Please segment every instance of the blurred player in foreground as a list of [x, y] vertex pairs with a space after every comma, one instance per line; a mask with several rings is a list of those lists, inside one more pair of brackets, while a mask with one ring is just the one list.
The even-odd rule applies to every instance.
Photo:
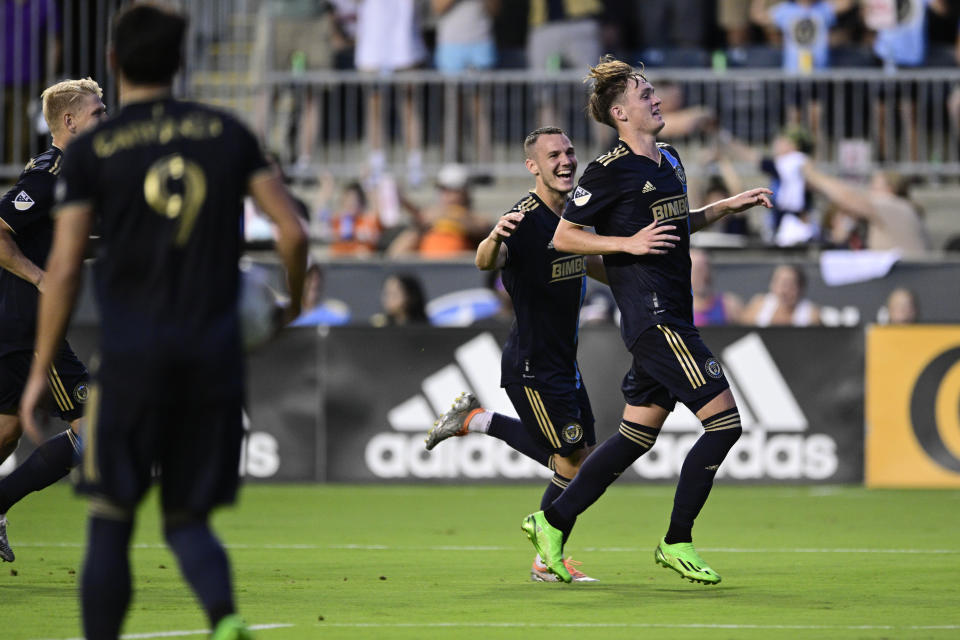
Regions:
[[67, 325], [80, 283], [82, 259], [95, 214], [102, 226], [103, 246], [94, 272], [101, 319], [101, 363], [89, 404], [87, 439], [80, 490], [90, 495], [88, 544], [81, 582], [83, 624], [86, 640], [117, 640], [132, 591], [128, 549], [138, 503], [151, 485], [152, 468], [159, 468], [164, 535], [209, 619], [215, 640], [234, 640], [252, 637], [235, 611], [228, 557], [207, 523], [212, 508], [235, 500], [242, 438], [243, 358], [237, 309], [242, 199], [249, 191], [277, 227], [277, 249], [287, 270], [292, 316], [299, 312], [306, 253], [306, 236], [291, 198], [264, 158], [252, 134], [232, 116], [204, 105], [172, 99], [171, 83], [180, 66], [187, 21], [179, 14], [155, 5], [133, 4], [118, 12], [112, 27], [110, 66], [118, 74], [121, 108], [117, 116], [74, 140], [63, 161], [54, 239], [40, 308], [35, 358], [20, 407], [25, 431], [36, 439], [35, 409], [46, 384], [46, 373]]
[[[575, 184], [577, 160], [573, 146], [563, 129], [545, 126], [530, 133], [524, 141], [525, 165], [536, 180], [536, 188], [512, 207], [477, 248], [476, 263], [481, 270], [502, 269], [502, 281], [512, 300], [516, 319], [502, 355], [501, 382], [521, 420], [481, 409], [476, 396], [466, 393], [456, 399], [451, 410], [442, 415], [427, 440], [427, 450], [451, 436], [480, 431], [498, 438], [555, 472], [542, 497], [542, 508], [548, 507], [572, 479], [596, 441], [592, 410], [576, 361], [580, 309], [586, 287], [585, 274], [606, 283], [602, 260], [563, 253], [553, 248], [552, 239], [567, 197]], [[534, 581], [558, 581], [538, 555], [530, 572]], [[594, 581], [565, 559], [564, 564], [575, 581]]]
[[[588, 108], [594, 119], [615, 129], [620, 137], [612, 149], [589, 164], [565, 208], [552, 242], [558, 250], [587, 255], [602, 255], [607, 275], [622, 316], [621, 334], [633, 357], [633, 365], [621, 384], [626, 404], [618, 432], [593, 451], [569, 486], [548, 508], [525, 517], [522, 527], [551, 570], [567, 583], [571, 579], [562, 562], [562, 538], [577, 516], [597, 500], [611, 483], [652, 447], [665, 420], [679, 400], [701, 419], [705, 431], [689, 451], [681, 470], [668, 531], [655, 550], [655, 561], [692, 581], [715, 585], [722, 578], [698, 556], [692, 543], [692, 527], [709, 494], [717, 469], [742, 432], [738, 410], [720, 365], [703, 342], [693, 322], [691, 285], [690, 234], [726, 216], [758, 205], [771, 206], [768, 189], [753, 189], [690, 212], [685, 173], [675, 148], [655, 141], [664, 124], [655, 90], [640, 71], [607, 55], [589, 74], [594, 84]], [[596, 235], [584, 229], [586, 225], [596, 227]]]
[[[53, 233], [52, 207], [54, 203], [54, 187], [62, 166], [63, 153], [73, 138], [95, 125], [106, 116], [101, 89], [94, 80], [88, 78], [60, 82], [46, 89], [41, 96], [44, 116], [52, 136], [51, 147], [30, 161], [11, 190], [0, 199], [0, 462], [8, 458], [17, 447], [23, 429], [17, 411], [33, 356], [39, 295], [44, 289], [44, 266], [49, 252]], [[7, 538], [7, 511], [30, 492], [40, 490], [61, 479], [80, 461], [83, 406], [88, 398], [88, 373], [67, 342], [62, 339], [47, 373], [49, 385], [56, 404], [56, 412], [71, 427], [42, 444], [16, 469], [0, 482], [0, 558], [11, 563], [16, 558]]]

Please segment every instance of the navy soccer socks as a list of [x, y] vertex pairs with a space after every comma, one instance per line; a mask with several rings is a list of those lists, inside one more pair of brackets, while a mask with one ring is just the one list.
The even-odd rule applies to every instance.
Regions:
[[549, 523], [566, 534], [572, 527], [576, 517], [596, 501], [615, 480], [641, 456], [653, 446], [659, 432], [658, 429], [623, 420], [618, 432], [606, 440], [590, 454], [581, 466], [576, 477], [570, 482], [566, 490], [544, 511], [544, 515]]
[[4, 514], [15, 504], [31, 492], [41, 490], [63, 478], [79, 461], [80, 440], [69, 429], [46, 441], [9, 475], [0, 481], [0, 514]]
[[212, 629], [224, 617], [235, 612], [232, 589], [232, 582], [228, 558], [223, 547], [211, 531], [206, 520], [195, 520], [182, 524], [170, 525], [165, 528], [165, 535], [167, 542], [177, 558], [183, 575], [197, 596], [208, 616]]
[[[549, 507], [563, 492], [568, 487], [571, 480], [555, 472], [547, 486], [542, 496], [540, 507], [541, 510], [546, 511]], [[572, 530], [576, 517], [574, 516], [573, 521], [569, 523], [569, 528], [562, 529], [563, 535], [563, 543], [566, 543]]]
[[115, 640], [119, 637], [122, 624], [131, 596], [131, 580], [128, 551], [129, 543], [133, 528], [133, 522], [113, 520], [92, 515], [89, 521], [88, 544], [81, 582], [81, 601], [85, 640]]
[[527, 429], [521, 421], [493, 412], [491, 422], [486, 434], [505, 441], [511, 448], [545, 466], [549, 466], [549, 462], [552, 452], [546, 449], [531, 437]]
[[710, 493], [716, 472], [730, 450], [739, 438], [742, 432], [738, 410], [735, 407], [714, 415], [703, 422], [705, 431], [691, 449], [683, 463], [675, 495], [669, 528], [665, 538], [666, 543], [692, 542], [692, 529], [694, 521], [704, 505]]

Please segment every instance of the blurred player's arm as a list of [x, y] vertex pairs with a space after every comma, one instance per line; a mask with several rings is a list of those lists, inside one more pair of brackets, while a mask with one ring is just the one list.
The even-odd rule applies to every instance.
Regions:
[[251, 177], [248, 188], [257, 205], [270, 219], [276, 227], [276, 249], [286, 270], [288, 287], [291, 299], [288, 314], [290, 319], [296, 318], [300, 314], [308, 248], [308, 240], [305, 227], [297, 212], [297, 208], [279, 176], [269, 171], [261, 171]]
[[815, 168], [809, 160], [803, 167], [803, 174], [807, 187], [819, 193], [844, 212], [861, 219], [870, 220], [874, 218], [874, 212], [869, 195], [865, 190], [853, 186], [841, 179], [827, 175]]
[[34, 413], [47, 386], [47, 373], [65, 333], [80, 287], [83, 260], [93, 221], [93, 211], [91, 205], [78, 203], [64, 205], [57, 212], [52, 246], [47, 263], [43, 294], [40, 298], [35, 348], [35, 356], [21, 400], [21, 419], [24, 431], [37, 444], [44, 440], [35, 420]]
[[699, 209], [691, 210], [689, 215], [690, 233], [701, 230], [728, 215], [740, 212], [758, 205], [768, 208], [773, 208], [770, 199], [772, 191], [766, 188], [754, 188], [722, 200], [717, 201]]
[[42, 285], [44, 274], [43, 270], [26, 257], [19, 249], [12, 236], [12, 229], [0, 218], [0, 267], [35, 285], [39, 290], [43, 291]]
[[587, 276], [604, 284], [609, 284], [609, 283], [602, 258], [598, 255], [591, 255], [587, 257], [586, 264]]
[[478, 268], [485, 271], [501, 268], [506, 264], [508, 253], [507, 247], [503, 244], [503, 240], [511, 236], [524, 216], [522, 212], [512, 211], [501, 216], [494, 228], [478, 246], [475, 259], [475, 263]]

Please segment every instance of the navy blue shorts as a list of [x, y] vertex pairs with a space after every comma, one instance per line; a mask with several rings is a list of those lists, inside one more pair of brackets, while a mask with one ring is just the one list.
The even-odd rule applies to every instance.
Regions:
[[128, 389], [119, 390], [94, 383], [88, 412], [86, 442], [78, 491], [106, 499], [120, 506], [134, 509], [150, 487], [156, 476], [161, 487], [161, 502], [164, 512], [186, 512], [196, 515], [206, 515], [217, 505], [233, 503], [239, 486], [239, 469], [241, 448], [244, 434], [242, 422], [242, 396], [212, 400], [204, 398], [202, 389], [192, 398], [180, 398], [175, 402], [154, 392], [131, 393]]
[[593, 414], [585, 387], [581, 384], [580, 388], [571, 393], [559, 394], [539, 391], [519, 384], [508, 384], [505, 389], [520, 419], [532, 437], [547, 449], [563, 457], [569, 456], [572, 452], [585, 446], [593, 446], [596, 442]]
[[643, 332], [632, 347], [633, 362], [630, 370], [623, 379], [622, 391], [627, 404], [634, 405], [655, 404], [671, 412], [678, 401], [684, 403], [694, 414], [729, 386], [719, 363], [703, 342], [697, 329], [692, 326], [662, 324], [650, 328]]
[[[48, 373], [48, 380], [53, 402], [51, 411], [67, 422], [71, 422], [83, 416], [89, 393], [89, 383], [90, 377], [86, 368], [65, 341], [58, 351]], [[0, 414], [16, 414], [33, 359], [34, 354], [32, 350], [22, 350], [8, 353], [0, 357]]]

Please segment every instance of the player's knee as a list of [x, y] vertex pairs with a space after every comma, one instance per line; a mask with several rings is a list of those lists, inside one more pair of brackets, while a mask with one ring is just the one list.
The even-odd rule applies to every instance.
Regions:
[[185, 510], [172, 510], [163, 512], [163, 528], [165, 536], [169, 541], [170, 536], [178, 531], [191, 526], [198, 525], [205, 525], [208, 519], [206, 514], [200, 514]]
[[573, 478], [578, 472], [580, 467], [593, 447], [584, 447], [575, 450], [566, 456], [562, 456], [556, 453], [553, 456], [555, 471], [566, 478]]
[[740, 415], [737, 408], [734, 407], [717, 413], [705, 419], [701, 422], [706, 433], [713, 434], [720, 436], [729, 441], [730, 447], [737, 441], [742, 434], [742, 428]]
[[7, 453], [11, 453], [16, 447], [22, 434], [22, 426], [17, 416], [5, 415], [0, 415], [0, 450], [12, 449]]

